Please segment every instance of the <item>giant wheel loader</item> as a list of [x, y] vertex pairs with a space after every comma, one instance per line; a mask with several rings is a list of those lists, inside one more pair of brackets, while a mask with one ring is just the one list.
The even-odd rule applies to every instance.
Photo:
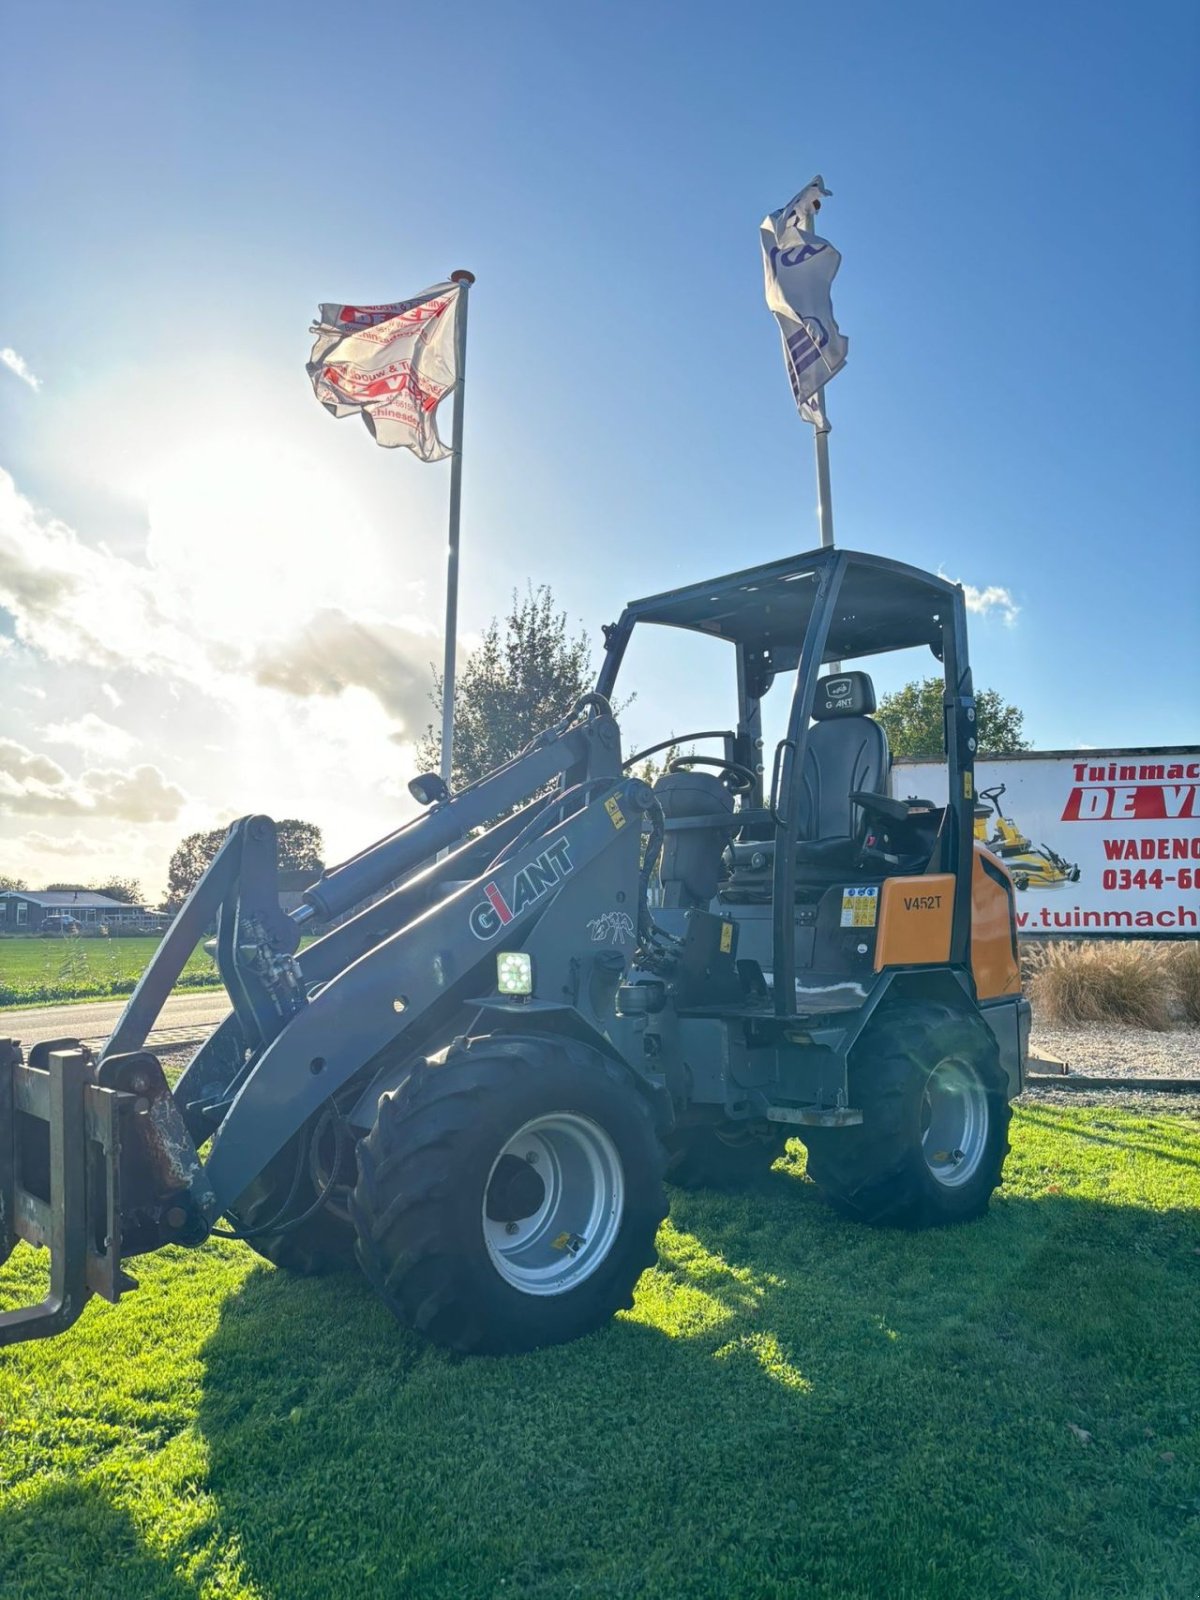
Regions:
[[[921, 1229], [980, 1217], [1002, 1175], [1012, 1095], [1022, 1088], [1030, 1016], [1019, 982], [1012, 879], [1002, 862], [973, 837], [975, 722], [963, 591], [943, 578], [872, 555], [827, 548], [633, 602], [609, 628], [597, 688], [512, 760], [454, 794], [433, 774], [413, 780], [420, 815], [314, 882], [298, 912], [280, 911], [274, 823], [263, 815], [239, 820], [172, 925], [98, 1056], [71, 1040], [0, 1048], [0, 1261], [21, 1241], [50, 1248], [48, 1298], [0, 1316], [0, 1344], [63, 1332], [95, 1293], [113, 1302], [136, 1285], [126, 1264], [164, 1245], [201, 1246], [213, 1232], [242, 1239], [275, 1265], [301, 1274], [359, 1267], [399, 1322], [458, 1352], [514, 1352], [579, 1337], [628, 1306], [667, 1207], [664, 1183], [742, 1185], [766, 1173], [791, 1135], [807, 1144], [809, 1174], [838, 1212], [864, 1223]], [[652, 785], [637, 779], [611, 709], [628, 643], [640, 629], [692, 629], [727, 645], [737, 725], [662, 740], [706, 751], [675, 758]], [[927, 645], [944, 671], [948, 805], [889, 795], [889, 752], [866, 671], [840, 664]], [[146, 1042], [189, 952], [215, 920], [217, 961], [232, 1009], [172, 1085]], [[785, 736], [765, 751], [762, 712], [769, 695], [785, 709]], [[301, 950], [306, 924], [334, 926]]]

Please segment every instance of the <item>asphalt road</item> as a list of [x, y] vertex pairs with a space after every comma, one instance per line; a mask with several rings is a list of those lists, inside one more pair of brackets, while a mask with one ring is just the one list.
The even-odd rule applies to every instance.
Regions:
[[[106, 1040], [124, 1008], [125, 999], [92, 1001], [73, 1004], [0, 1011], [0, 1036], [18, 1039], [26, 1048], [42, 1040], [71, 1037], [93, 1044]], [[210, 992], [182, 993], [167, 1001], [149, 1041], [179, 1043], [186, 1039], [203, 1037], [229, 1012], [230, 1004], [224, 990]]]

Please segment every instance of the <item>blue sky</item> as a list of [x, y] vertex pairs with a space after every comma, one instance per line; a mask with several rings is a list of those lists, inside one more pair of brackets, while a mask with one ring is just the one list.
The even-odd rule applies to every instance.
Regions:
[[[625, 599], [816, 544], [811, 432], [796, 418], [761, 285], [757, 223], [819, 170], [833, 191], [821, 227], [844, 255], [834, 300], [851, 359], [829, 390], [836, 537], [1011, 596], [974, 617], [975, 676], [1023, 706], [1038, 747], [1178, 743], [1196, 739], [1198, 307], [1197, 118], [1200, 12], [1185, 3], [1009, 5], [504, 5], [116, 4], [9, 3], [3, 44], [20, 71], [4, 98], [0, 342], [38, 383], [0, 366], [0, 464], [10, 476], [0, 554], [25, 563], [25, 586], [0, 618], [6, 776], [0, 776], [1, 868], [44, 879], [128, 864], [156, 888], [179, 834], [257, 808], [322, 821], [334, 855], [350, 851], [403, 815], [428, 661], [438, 658], [447, 469], [373, 447], [357, 421], [334, 422], [315, 404], [302, 371], [317, 301], [402, 297], [462, 266], [474, 269], [464, 490], [462, 625], [477, 631], [527, 579], [545, 582], [595, 638]], [[638, 684], [631, 738], [708, 725], [704, 676]], [[362, 671], [322, 671], [335, 615], [361, 624]], [[30, 586], [28, 563], [51, 562], [58, 588]], [[268, 653], [271, 675], [236, 665]]]

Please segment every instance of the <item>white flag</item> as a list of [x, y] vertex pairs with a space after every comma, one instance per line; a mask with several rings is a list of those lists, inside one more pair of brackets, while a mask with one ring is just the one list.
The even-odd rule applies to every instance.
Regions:
[[436, 407], [457, 381], [455, 342], [456, 307], [462, 287], [445, 281], [406, 301], [383, 305], [320, 305], [318, 322], [310, 331], [317, 335], [307, 368], [317, 398], [336, 418], [359, 414], [380, 446], [409, 448], [424, 462], [440, 461], [452, 453], [437, 434]]
[[821, 426], [825, 423], [815, 394], [845, 365], [849, 342], [839, 331], [832, 312], [831, 287], [841, 262], [840, 252], [810, 229], [811, 213], [819, 207], [820, 197], [830, 194], [819, 175], [783, 208], [764, 219], [760, 231], [764, 265], [766, 300], [779, 325], [789, 378], [802, 419]]

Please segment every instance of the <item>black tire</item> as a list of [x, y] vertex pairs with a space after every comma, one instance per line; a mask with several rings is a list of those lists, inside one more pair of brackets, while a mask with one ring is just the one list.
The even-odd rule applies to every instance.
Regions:
[[[343, 1148], [339, 1160], [338, 1185], [330, 1196], [334, 1209], [324, 1206], [297, 1227], [286, 1231], [261, 1233], [246, 1240], [250, 1247], [273, 1264], [298, 1275], [313, 1276], [352, 1269], [355, 1265], [355, 1231], [344, 1210], [340, 1215], [337, 1198], [344, 1177], [353, 1177], [353, 1152]], [[306, 1126], [273, 1158], [242, 1195], [230, 1214], [237, 1229], [249, 1231], [272, 1222], [287, 1204], [282, 1223], [307, 1211], [320, 1192], [314, 1181], [314, 1171], [310, 1155], [310, 1128]], [[298, 1162], [304, 1166], [296, 1183]]]
[[[1011, 1115], [1007, 1079], [992, 1032], [981, 1016], [936, 1004], [898, 1004], [886, 1008], [871, 1021], [851, 1056], [849, 1082], [851, 1104], [863, 1110], [863, 1124], [839, 1129], [805, 1129], [809, 1174], [839, 1214], [862, 1222], [916, 1229], [965, 1221], [982, 1215], [1002, 1177]], [[971, 1169], [961, 1167], [961, 1152], [928, 1150], [922, 1141], [926, 1131], [937, 1132], [929, 1123], [931, 1076], [944, 1062], [961, 1065], [968, 1093], [955, 1089], [955, 1068], [944, 1068], [931, 1087], [953, 1111], [954, 1093], [977, 1108], [968, 1153]], [[949, 1089], [941, 1088], [947, 1071], [952, 1075]]]
[[691, 1126], [673, 1129], [664, 1139], [667, 1155], [666, 1178], [669, 1183], [684, 1189], [709, 1188], [728, 1191], [748, 1187], [762, 1180], [786, 1147], [788, 1134], [770, 1126], [765, 1130], [728, 1122], [725, 1126]]
[[[440, 1061], [422, 1062], [395, 1092], [382, 1097], [374, 1127], [358, 1146], [359, 1177], [350, 1202], [358, 1236], [359, 1264], [397, 1320], [444, 1346], [464, 1353], [510, 1353], [573, 1340], [606, 1324], [616, 1311], [632, 1305], [633, 1290], [644, 1269], [656, 1261], [656, 1230], [665, 1215], [664, 1156], [648, 1101], [628, 1072], [596, 1051], [573, 1040], [487, 1038], [453, 1051]], [[495, 1192], [502, 1175], [501, 1156], [510, 1141], [539, 1118], [571, 1118], [584, 1128], [599, 1127], [619, 1161], [624, 1203], [594, 1237], [607, 1233], [606, 1254], [575, 1284], [556, 1292], [532, 1292], [513, 1284], [497, 1263], [485, 1230], [488, 1217], [504, 1220]], [[526, 1221], [557, 1271], [558, 1258], [549, 1253], [580, 1248], [549, 1239], [549, 1213], [539, 1236], [536, 1192], [510, 1213]], [[516, 1183], [528, 1180], [528, 1171], [509, 1153], [502, 1159], [518, 1169]]]

